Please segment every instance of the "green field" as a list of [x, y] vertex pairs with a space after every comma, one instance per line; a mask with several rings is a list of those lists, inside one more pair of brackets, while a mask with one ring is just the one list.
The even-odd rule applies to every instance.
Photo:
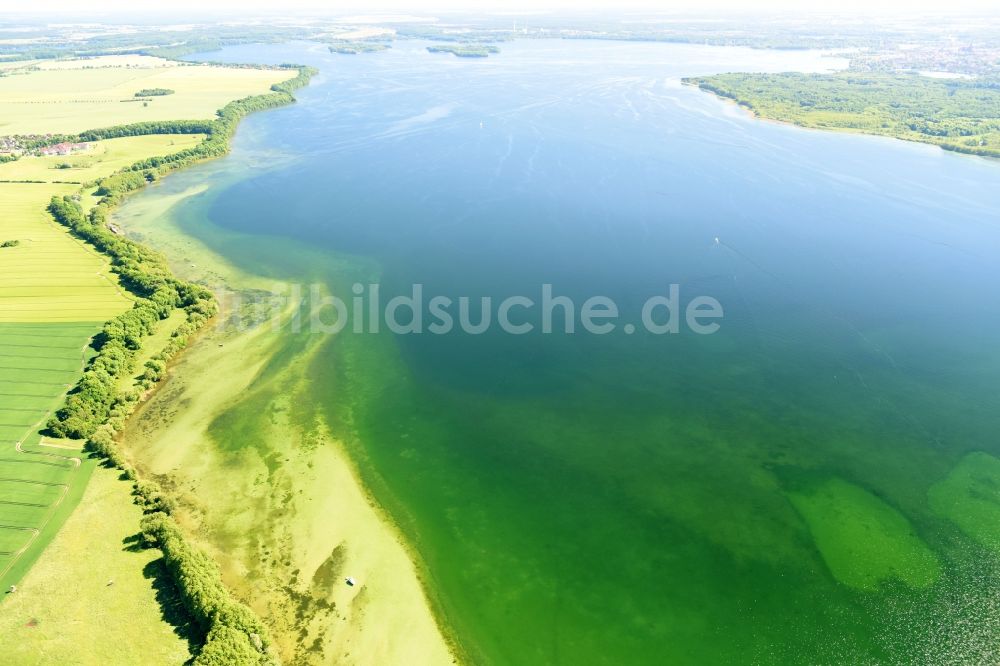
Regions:
[[88, 143], [88, 148], [65, 156], [28, 156], [14, 162], [0, 164], [0, 181], [26, 180], [52, 182], [73, 182], [80, 183], [92, 181], [129, 166], [146, 157], [166, 155], [195, 146], [205, 137], [200, 134], [184, 135], [154, 135], [118, 138]]
[[27, 564], [38, 551], [29, 546], [44, 546], [47, 526], [63, 507], [72, 508], [71, 488], [89, 474], [89, 466], [81, 466], [79, 446], [75, 450], [52, 446], [43, 441], [38, 431], [48, 414], [60, 404], [63, 395], [78, 379], [86, 357], [85, 342], [100, 329], [96, 323], [0, 323], [0, 442], [0, 586], [4, 587], [17, 580]]
[[119, 480], [117, 471], [95, 469], [79, 506], [52, 541], [43, 558], [24, 577], [15, 593], [7, 594], [0, 617], [0, 651], [6, 664], [182, 664], [190, 658], [188, 641], [182, 636], [184, 628], [165, 620], [161, 605], [167, 609], [167, 617], [174, 622], [172, 593], [158, 581], [159, 551], [131, 548], [142, 510], [130, 501], [129, 484]]
[[[0, 322], [90, 322], [95, 327], [129, 307], [131, 300], [120, 288], [111, 273], [108, 259], [68, 234], [65, 229], [52, 220], [45, 208], [52, 196], [70, 194], [79, 188], [69, 185], [0, 183], [0, 219], [4, 220], [0, 232], [3, 240], [15, 240], [20, 243], [16, 247], [0, 248], [0, 299], [4, 303], [0, 313]], [[79, 341], [78, 348], [85, 342], [85, 338]], [[19, 161], [4, 166], [20, 165]]]
[[[3, 596], [0, 654], [22, 663], [180, 663], [188, 659], [188, 646], [162, 618], [164, 600], [151, 587], [148, 551], [140, 554], [122, 550], [122, 539], [136, 532], [141, 511], [130, 502], [127, 482], [87, 489], [97, 463], [81, 454], [81, 442], [46, 440], [39, 430], [78, 380], [91, 353], [89, 342], [107, 320], [130, 308], [134, 299], [119, 284], [108, 258], [69, 234], [45, 210], [52, 196], [78, 195], [86, 208], [96, 203], [93, 187], [80, 187], [141, 160], [190, 148], [203, 139], [202, 134], [131, 137], [92, 142], [87, 149], [64, 156], [29, 157], [0, 165], [0, 207], [0, 242], [17, 241], [10, 247], [0, 247], [0, 591], [17, 584], [17, 592]], [[74, 132], [140, 120], [206, 118], [234, 98], [266, 92], [271, 84], [288, 77], [288, 72], [180, 65], [152, 58], [130, 56], [38, 63], [41, 69], [16, 68], [0, 80], [0, 134]], [[171, 88], [177, 93], [148, 102], [119, 102], [144, 88]], [[179, 313], [160, 324], [149, 345], [161, 345], [184, 316]], [[108, 631], [110, 627], [128, 627], [129, 641]], [[87, 644], [92, 661], [80, 662], [80, 644]], [[82, 506], [62, 534], [58, 532], [84, 497]], [[104, 591], [108, 578], [129, 582]], [[156, 351], [151, 346], [140, 353], [139, 364]], [[113, 600], [96, 601], [110, 592]]]
[[[0, 135], [58, 133], [73, 133], [91, 129], [141, 121], [212, 118], [217, 110], [232, 100], [264, 92], [273, 84], [295, 75], [285, 71], [184, 64], [154, 58], [128, 59], [117, 55], [83, 60], [60, 61], [45, 69], [28, 70], [0, 78]], [[174, 89], [175, 94], [144, 101], [134, 96], [137, 91], [152, 88]]]
[[81, 463], [79, 444], [43, 442], [39, 428], [78, 379], [88, 356], [88, 340], [99, 331], [103, 321], [128, 308], [131, 302], [112, 276], [109, 261], [66, 233], [44, 210], [51, 195], [75, 192], [76, 187], [67, 185], [0, 183], [0, 215], [3, 240], [18, 240], [16, 247], [0, 248], [0, 454], [0, 588], [18, 580], [75, 505], [93, 464]]

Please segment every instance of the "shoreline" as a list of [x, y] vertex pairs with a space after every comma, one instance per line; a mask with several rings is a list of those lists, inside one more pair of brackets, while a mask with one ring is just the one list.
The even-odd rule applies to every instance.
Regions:
[[[400, 530], [377, 504], [361, 480], [353, 461], [342, 445], [327, 447], [331, 454], [322, 467], [331, 475], [339, 478], [342, 491], [337, 495], [334, 509], [346, 504], [355, 516], [352, 530], [379, 544], [376, 560], [392, 562], [391, 566], [380, 564], [380, 580], [394, 580], [396, 584], [377, 594], [371, 591], [379, 585], [359, 586], [364, 595], [364, 607], [356, 619], [344, 622], [349, 631], [339, 631], [338, 646], [356, 655], [366, 652], [370, 655], [358, 663], [407, 663], [415, 643], [423, 642], [428, 663], [455, 663], [457, 651], [439, 626], [439, 617], [430, 608], [422, 577]], [[171, 121], [167, 123], [114, 126], [80, 133], [91, 141], [140, 134], [185, 134], [197, 129], [206, 135], [196, 147], [168, 157], [152, 157], [118, 171], [102, 180], [116, 184], [101, 187], [106, 190], [104, 199], [95, 200], [93, 227], [87, 227], [92, 216], [87, 209], [74, 212], [63, 203], [58, 211], [50, 207], [62, 232], [82, 234], [80, 241], [94, 252], [115, 259], [114, 244], [121, 241], [110, 239], [105, 228], [120, 211], [122, 205], [139, 199], [131, 195], [151, 191], [146, 182], [120, 187], [119, 182], [128, 181], [132, 174], [149, 173], [145, 181], [155, 182], [166, 176], [180, 173], [185, 167], [202, 165], [228, 154], [233, 136], [243, 118], [253, 112], [286, 105], [296, 101], [289, 92], [307, 84], [314, 70], [298, 66], [299, 76], [274, 84], [269, 92], [235, 100], [218, 112], [216, 121]], [[163, 367], [135, 397], [126, 399], [121, 407], [128, 416], [116, 416], [95, 435], [78, 439], [90, 455], [85, 462], [90, 470], [100, 465], [124, 471], [125, 483], [138, 495], [135, 501], [147, 509], [141, 528], [156, 540], [168, 561], [173, 560], [183, 568], [185, 559], [202, 548], [191, 548], [184, 540], [208, 547], [216, 563], [226, 566], [226, 552], [197, 537], [195, 530], [163, 505], [164, 500], [173, 505], [176, 488], [165, 488], [123, 458], [125, 434], [150, 404], [156, 404], [171, 382], [164, 379], [189, 362], [192, 349], [204, 349], [221, 317], [215, 315], [201, 320], [191, 331], [191, 325], [171, 338], [165, 350], [147, 347], [153, 336], [144, 338], [140, 358], [153, 353]], [[210, 631], [206, 642], [193, 648], [195, 654], [233, 654], [227, 639], [214, 642]], [[362, 612], [381, 603], [387, 611], [398, 611], [389, 624], [397, 629], [388, 633], [394, 640], [386, 642], [385, 615]], [[240, 594], [239, 580], [231, 577], [222, 596], [247, 599], [247, 594]], [[186, 595], [195, 608], [187, 610], [193, 614], [203, 612], [175, 576], [168, 574], [167, 584], [179, 585], [182, 598]], [[243, 629], [254, 632], [275, 647], [285, 640], [284, 634], [268, 636], [262, 629]], [[147, 242], [123, 241], [141, 253], [151, 248]], [[408, 644], [398, 636], [408, 631], [424, 635]], [[165, 273], [167, 280], [175, 281], [182, 272], [170, 266]], [[263, 649], [260, 658], [268, 663], [274, 651]], [[407, 590], [409, 605], [400, 603], [400, 589]], [[268, 618], [268, 607], [257, 607], [257, 613]], [[166, 545], [176, 535], [183, 540], [177, 545]], [[225, 355], [230, 361], [235, 354], [226, 348]], [[142, 297], [132, 293], [131, 298], [143, 304]], [[236, 604], [236, 612], [243, 603], [235, 600], [224, 603]], [[213, 302], [220, 294], [218, 288], [213, 288]], [[66, 409], [63, 396], [56, 407]], [[82, 496], [87, 487], [81, 484], [78, 495]], [[276, 629], [281, 630], [280, 623], [267, 622]], [[185, 313], [183, 308], [174, 308], [173, 313]], [[145, 518], [158, 518], [152, 523]], [[339, 510], [331, 514], [337, 519]], [[384, 600], [372, 602], [371, 597]]]
[[[77, 440], [88, 457], [85, 468], [91, 471], [98, 465], [122, 471], [120, 478], [131, 483], [134, 502], [141, 507], [142, 518], [138, 526], [145, 544], [159, 547], [166, 563], [160, 583], [174, 587], [189, 619], [197, 629], [192, 638], [196, 661], [238, 658], [243, 661], [270, 665], [273, 660], [266, 631], [255, 616], [222, 585], [216, 569], [205, 565], [204, 556], [189, 546], [171, 516], [172, 499], [154, 482], [139, 478], [121, 456], [116, 443], [119, 433], [137, 406], [156, 393], [165, 367], [218, 311], [212, 293], [200, 286], [178, 280], [157, 255], [141, 244], [120, 237], [107, 218], [125, 199], [158, 178], [192, 164], [202, 162], [227, 153], [237, 125], [249, 113], [295, 102], [290, 92], [307, 84], [316, 70], [302, 66], [284, 66], [298, 75], [272, 84], [269, 91], [231, 101], [209, 120], [148, 122], [86, 130], [75, 136], [75, 140], [88, 141], [145, 135], [204, 134], [198, 145], [176, 153], [147, 157], [99, 178], [93, 185], [98, 189], [86, 207], [76, 202], [82, 197], [53, 195], [47, 208], [48, 216], [64, 233], [111, 260], [121, 288], [132, 294], [133, 306], [103, 323], [104, 336], [92, 343], [96, 351], [73, 388], [90, 386], [87, 391], [73, 390], [63, 395], [48, 420], [45, 434]], [[158, 349], [149, 348], [156, 330], [177, 314], [184, 318]], [[147, 354], [153, 354], [141, 375], [133, 376], [134, 365]], [[69, 517], [72, 507], [61, 501], [58, 506]], [[80, 483], [75, 494], [82, 497], [88, 485]], [[49, 520], [45, 530], [56, 530]]]
[[913, 138], [880, 133], [857, 128], [843, 127], [823, 127], [805, 124], [792, 120], [785, 120], [763, 115], [742, 100], [703, 87], [696, 81], [682, 79], [682, 85], [692, 87], [742, 111], [747, 117], [756, 121], [826, 133], [837, 133], [858, 136], [874, 137], [932, 147], [949, 154], [954, 154], [983, 159], [990, 161], [1000, 161], [1000, 155], [993, 155], [968, 151], [942, 144]]
[[[330, 631], [327, 652], [349, 643], [352, 660], [365, 652], [371, 656], [356, 663], [408, 663], [407, 656], [423, 652], [428, 658], [423, 663], [465, 663], [467, 659], [433, 598], [429, 577], [416, 549], [363, 481], [356, 461], [344, 443], [330, 437], [323, 423], [310, 435], [284, 422], [265, 434], [266, 444], [281, 452], [282, 467], [268, 483], [277, 484], [293, 479], [299, 489], [313, 487], [303, 494], [326, 507], [321, 512], [295, 502], [285, 513], [298, 512], [309, 529], [300, 532], [281, 525], [274, 529], [300, 546], [284, 549], [304, 578], [341, 544], [349, 554], [343, 574], [357, 577], [365, 608], [343, 593], [350, 589], [338, 585], [329, 600], [349, 615]], [[286, 377], [261, 377], [265, 369], [288, 342], [272, 334], [269, 323], [255, 329], [235, 333], [211, 324], [172, 365], [160, 390], [139, 408], [125, 429], [126, 455], [146, 474], [168, 487], [182, 488], [180, 520], [198, 543], [229, 562], [223, 575], [262, 616], [264, 607], [289, 608], [290, 593], [276, 593], [263, 583], [249, 584], [241, 582], [259, 566], [244, 540], [229, 533], [233, 523], [247, 524], [247, 518], [229, 515], [222, 505], [228, 500], [214, 496], [205, 481], [227, 464], [239, 466], [223, 479], [254, 507], [255, 524], [267, 519], [272, 500], [261, 489], [243, 484], [245, 479], [267, 473], [265, 464], [246, 445], [245, 462], [221, 463], [207, 432], [209, 426], [263, 383], [292, 381], [281, 388], [294, 393], [297, 382]], [[116, 212], [116, 222], [130, 235], [166, 254], [175, 273], [186, 279], [204, 279], [207, 270], [223, 305], [217, 323], [233, 315], [231, 293], [277, 287], [276, 283], [247, 273], [201, 241], [165, 219], [175, 205], [205, 192], [206, 186], [183, 188], [179, 191], [163, 192], [154, 187]], [[289, 358], [283, 355], [278, 374], [301, 376], [293, 370], [308, 365], [323, 344], [336, 344], [335, 338], [313, 340]], [[312, 436], [322, 443], [308, 456], [298, 454]], [[297, 648], [276, 630], [272, 636], [290, 652]], [[222, 547], [212, 535], [224, 531], [234, 542]], [[159, 423], [155, 413], [166, 410], [172, 412], [171, 423]], [[297, 593], [312, 593], [299, 579]], [[274, 614], [280, 625], [288, 612]], [[310, 470], [324, 470], [320, 477], [310, 476]], [[337, 483], [316, 483], [321, 479], [338, 479]]]

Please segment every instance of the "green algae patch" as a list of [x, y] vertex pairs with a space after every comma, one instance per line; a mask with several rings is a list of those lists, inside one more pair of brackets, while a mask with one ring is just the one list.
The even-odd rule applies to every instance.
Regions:
[[965, 456], [945, 478], [932, 486], [928, 493], [929, 504], [935, 513], [952, 521], [965, 534], [987, 548], [1000, 552], [1000, 459], [981, 452], [974, 452]]
[[806, 523], [815, 544], [831, 573], [842, 584], [864, 591], [875, 591], [883, 582], [898, 581], [912, 588], [924, 588], [934, 583], [940, 572], [940, 565], [935, 555], [913, 531], [907, 519], [894, 508], [863, 488], [837, 478], [823, 482], [810, 491], [789, 493], [789, 498]]

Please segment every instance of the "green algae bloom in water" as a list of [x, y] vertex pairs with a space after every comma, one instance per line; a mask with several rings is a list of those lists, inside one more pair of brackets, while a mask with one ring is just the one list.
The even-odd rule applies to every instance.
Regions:
[[[928, 663], [996, 660], [989, 641], [966, 639], [967, 619], [1000, 636], [1000, 620], [982, 591], [1000, 588], [1000, 566], [986, 531], [995, 516], [983, 460], [960, 463], [970, 450], [1000, 456], [996, 333], [999, 329], [1000, 173], [995, 164], [903, 142], [812, 131], [753, 121], [696, 88], [680, 86], [679, 77], [727, 71], [783, 71], [828, 65], [819, 55], [656, 44], [530, 40], [505, 43], [501, 57], [476, 62], [435, 56], [416, 40], [361, 59], [298, 47], [232, 47], [212, 59], [306, 62], [324, 71], [291, 107], [247, 118], [229, 158], [170, 177], [125, 206], [209, 182], [209, 194], [176, 207], [174, 223], [248, 272], [323, 284], [349, 298], [353, 282], [380, 282], [385, 301], [421, 283], [429, 297], [534, 295], [545, 282], [569, 297], [612, 296], [627, 315], [671, 284], [721, 301], [726, 314], [717, 335], [380, 335], [343, 333], [310, 349], [306, 390], [288, 405], [289, 418], [322, 421], [349, 446], [368, 488], [399, 524], [421, 561], [430, 600], [475, 664]], [[248, 395], [214, 424], [226, 455], [258, 455], [248, 442], [274, 395]], [[289, 338], [281, 365], [306, 357]]]
[[876, 591], [882, 582], [897, 580], [913, 588], [923, 588], [932, 584], [940, 575], [940, 565], [935, 555], [914, 532], [906, 518], [895, 509], [864, 489], [840, 479], [831, 479], [809, 492], [789, 494], [791, 500], [808, 525], [816, 545], [834, 577], [846, 585], [864, 591]]

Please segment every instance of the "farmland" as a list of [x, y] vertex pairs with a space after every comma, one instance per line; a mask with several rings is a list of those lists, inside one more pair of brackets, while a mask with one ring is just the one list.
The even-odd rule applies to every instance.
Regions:
[[[266, 91], [273, 84], [289, 77], [287, 71], [186, 64], [154, 58], [133, 57], [122, 62], [117, 55], [73, 61], [60, 61], [43, 69], [20, 69], [0, 79], [0, 135], [59, 133], [72, 133], [102, 127], [144, 121], [212, 118], [217, 110], [232, 100]], [[134, 97], [137, 91], [154, 88], [174, 89], [175, 94], [144, 100]]]
[[[0, 645], [7, 663], [33, 663], [43, 654], [47, 663], [148, 664], [184, 663], [189, 656], [182, 628], [163, 621], [157, 595], [164, 596], [169, 608], [171, 591], [156, 587], [153, 576], [160, 565], [157, 551], [130, 548], [142, 510], [130, 501], [127, 485], [118, 481], [115, 471], [96, 469], [79, 506], [53, 540], [44, 558], [25, 576], [18, 593], [5, 602], [0, 619]], [[80, 645], [87, 645], [87, 661], [81, 661]]]
[[182, 135], [152, 135], [111, 139], [88, 144], [89, 148], [63, 156], [57, 155], [23, 158], [19, 161], [0, 164], [0, 181], [27, 180], [51, 182], [55, 181], [81, 183], [90, 181], [131, 165], [137, 161], [151, 155], [165, 155], [195, 146], [205, 137], [200, 134]]
[[0, 392], [3, 398], [0, 409], [0, 440], [3, 444], [0, 460], [0, 582], [7, 583], [18, 579], [53, 532], [47, 528], [70, 510], [93, 465], [81, 462], [79, 450], [44, 445], [38, 429], [50, 411], [58, 405], [62, 395], [78, 377], [84, 362], [84, 344], [98, 329], [97, 323], [0, 323]]
[[72, 193], [76, 188], [69, 185], [0, 183], [0, 210], [4, 240], [17, 240], [17, 246], [0, 249], [0, 395], [0, 443], [0, 585], [17, 580], [40, 550], [62, 518], [71, 510], [91, 469], [80, 460], [79, 448], [70, 449], [44, 444], [38, 428], [78, 378], [87, 357], [87, 343], [106, 319], [129, 307], [130, 301], [110, 275], [110, 262], [64, 232], [44, 210], [51, 195]]
[[[24, 184], [0, 183], [0, 215], [5, 239], [18, 241], [17, 246], [0, 249], [0, 362], [0, 442], [3, 448], [0, 460], [0, 585], [18, 581], [77, 502], [94, 463], [82, 461], [78, 443], [46, 441], [38, 431], [48, 416], [60, 404], [64, 393], [76, 383], [89, 355], [88, 340], [99, 331], [104, 321], [130, 307], [131, 301], [111, 272], [109, 260], [70, 235], [52, 220], [45, 209], [50, 196], [71, 193], [79, 188], [71, 185], [38, 183]], [[3, 166], [31, 165], [31, 158]]]
[[[52, 196], [75, 196], [87, 209], [98, 201], [91, 183], [145, 158], [168, 155], [196, 146], [204, 134], [135, 136], [97, 141], [60, 155], [28, 156], [0, 165], [0, 312], [0, 589], [18, 586], [18, 592], [4, 596], [6, 626], [0, 632], [0, 653], [10, 655], [28, 649], [66, 664], [81, 641], [91, 643], [96, 627], [93, 621], [80, 622], [83, 600], [97, 598], [97, 592], [80, 597], [77, 585], [103, 587], [109, 570], [120, 583], [114, 601], [102, 606], [101, 627], [141, 625], [144, 643], [124, 647], [109, 634], [98, 650], [112, 663], [135, 663], [139, 656], [180, 663], [187, 658], [188, 647], [161, 618], [160, 592], [152, 590], [150, 554], [123, 550], [122, 539], [137, 532], [141, 510], [130, 502], [128, 486], [83, 453], [79, 441], [44, 438], [41, 428], [78, 380], [93, 351], [88, 344], [107, 320], [131, 308], [134, 298], [121, 287], [108, 259], [54, 221], [46, 208]], [[234, 98], [266, 92], [272, 83], [288, 77], [288, 72], [184, 65], [158, 59], [133, 56], [39, 63], [14, 69], [0, 81], [0, 135], [73, 132], [142, 120], [207, 118]], [[138, 90], [167, 87], [177, 93], [147, 102], [122, 103]], [[161, 344], [185, 317], [179, 313], [159, 323], [149, 341]], [[63, 533], [58, 532], [83, 497], [83, 505]], [[28, 622], [30, 633], [12, 634], [14, 624]], [[96, 473], [99, 487], [88, 489], [88, 482]], [[139, 355], [140, 363], [153, 352], [145, 348]], [[72, 616], [76, 620], [53, 631]]]
[[[3, 240], [19, 240], [18, 246], [0, 249], [0, 293], [4, 306], [0, 314], [0, 322], [85, 322], [95, 329], [106, 320], [127, 308], [130, 301], [110, 273], [109, 261], [78, 240], [73, 238], [48, 215], [46, 208], [51, 196], [70, 194], [79, 188], [73, 185], [33, 183], [26, 184], [0, 183], [0, 215], [4, 220], [2, 231]], [[26, 159], [2, 166], [18, 166], [32, 161]]]

